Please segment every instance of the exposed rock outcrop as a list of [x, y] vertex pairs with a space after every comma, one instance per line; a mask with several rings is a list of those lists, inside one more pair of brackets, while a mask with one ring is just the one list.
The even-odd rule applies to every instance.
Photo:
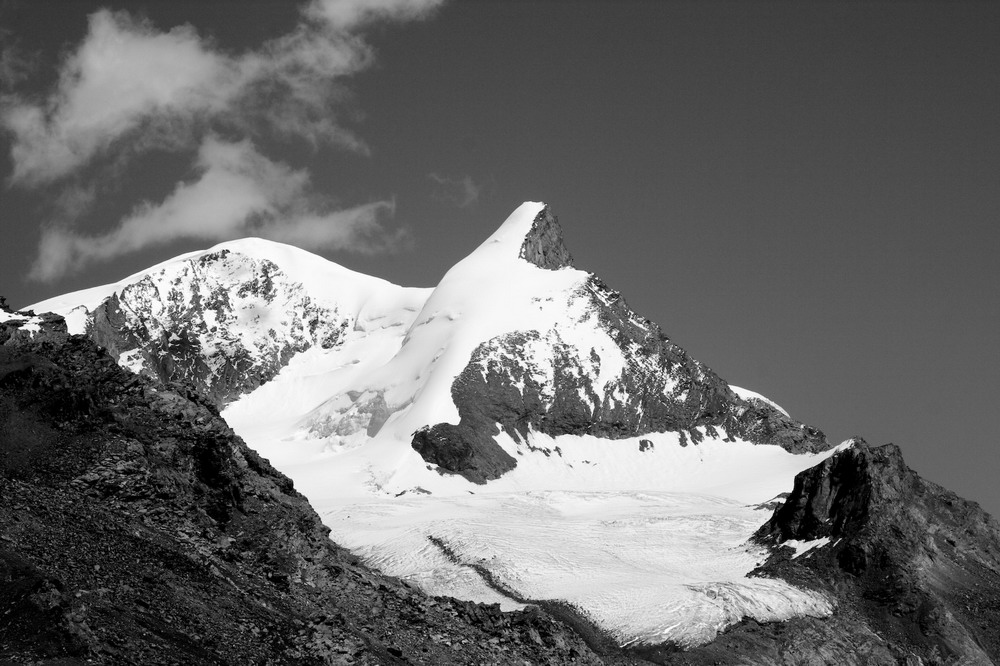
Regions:
[[798, 586], [819, 591], [837, 601], [836, 611], [828, 618], [799, 617], [782, 623], [763, 624], [747, 620], [726, 630], [709, 644], [685, 651], [664, 645], [638, 648], [632, 654], [659, 664], [753, 666], [803, 665], [900, 666], [963, 664], [989, 666], [1000, 661], [1000, 525], [975, 504], [923, 479], [905, 465], [898, 446], [872, 447], [857, 439], [854, 446], [797, 475], [794, 489], [754, 538], [773, 548], [773, 555], [754, 574], [785, 579]]
[[521, 247], [519, 257], [539, 267], [551, 270], [555, 270], [573, 266], [573, 258], [564, 243], [562, 229], [558, 222], [558, 218], [552, 214], [550, 207], [546, 205], [537, 215]]
[[1000, 524], [977, 505], [919, 476], [905, 465], [899, 448], [892, 444], [872, 448], [859, 439], [855, 445], [796, 477], [794, 491], [757, 535], [763, 540], [778, 543], [821, 540], [824, 545], [792, 560], [775, 557], [763, 570], [793, 580], [809, 580], [838, 592], [844, 612], [856, 613], [868, 628], [900, 654], [917, 655], [927, 663], [1000, 663], [1000, 559]]
[[822, 621], [806, 618], [775, 626], [746, 623], [728, 632], [711, 645], [689, 652], [673, 663], [769, 664], [994, 664], [1000, 661], [1000, 525], [976, 504], [921, 478], [904, 464], [899, 448], [891, 444], [874, 448], [857, 439], [854, 446], [797, 475], [794, 490], [755, 537], [775, 548], [775, 554], [758, 572], [833, 595], [839, 605], [833, 617]]
[[338, 344], [349, 321], [338, 312], [317, 304], [273, 262], [222, 250], [169, 266], [113, 294], [90, 314], [87, 333], [125, 367], [164, 382], [183, 380], [193, 385], [219, 407], [272, 379], [293, 355], [318, 344], [326, 349]]
[[35, 340], [52, 336], [59, 336], [67, 333], [67, 326], [63, 316], [52, 313], [45, 313], [37, 314], [32, 311], [14, 312], [6, 304], [5, 300], [0, 296], [0, 345], [12, 342]]
[[425, 460], [480, 484], [515, 468], [517, 462], [494, 441], [498, 426], [516, 440], [524, 440], [530, 431], [551, 435], [586, 434], [613, 440], [673, 430], [697, 445], [705, 435], [737, 437], [759, 444], [773, 444], [795, 453], [822, 451], [831, 446], [821, 431], [793, 420], [762, 400], [742, 400], [720, 377], [670, 340], [654, 322], [636, 315], [618, 293], [593, 276], [574, 298], [583, 304], [573, 309], [586, 312], [586, 319], [568, 324], [594, 328], [598, 334], [607, 336], [625, 361], [613, 380], [599, 382], [605, 361], [594, 349], [579, 348], [564, 341], [559, 330], [514, 332], [481, 343], [452, 386], [452, 396], [461, 419], [458, 425], [438, 424], [416, 433], [412, 444]]

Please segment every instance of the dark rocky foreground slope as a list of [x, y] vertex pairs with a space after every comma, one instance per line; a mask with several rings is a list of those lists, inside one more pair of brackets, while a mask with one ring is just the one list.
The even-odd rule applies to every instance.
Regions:
[[425, 595], [401, 581], [372, 572], [328, 539], [328, 530], [290, 482], [236, 438], [210, 402], [184, 386], [155, 384], [124, 370], [85, 337], [66, 335], [59, 318], [47, 317], [34, 335], [22, 332], [23, 322], [0, 323], [0, 664], [494, 664], [601, 663], [578, 635], [540, 610], [501, 614], [498, 608]]

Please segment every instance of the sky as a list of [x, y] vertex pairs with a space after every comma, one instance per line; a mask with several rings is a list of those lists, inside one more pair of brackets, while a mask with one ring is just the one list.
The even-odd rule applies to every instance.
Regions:
[[0, 0], [0, 292], [16, 308], [80, 288], [111, 282], [172, 256], [251, 234], [299, 245], [356, 270], [410, 286], [432, 286], [525, 200], [548, 202], [559, 218], [578, 267], [596, 273], [679, 344], [732, 383], [761, 392], [837, 441], [859, 434], [873, 444], [896, 442], [912, 468], [1000, 516], [1000, 442], [994, 426], [1000, 390], [1000, 2], [679, 1], [259, 0], [86, 1]]

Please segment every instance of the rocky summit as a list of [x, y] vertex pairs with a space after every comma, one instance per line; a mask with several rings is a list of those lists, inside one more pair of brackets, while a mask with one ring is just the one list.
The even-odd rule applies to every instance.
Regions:
[[527, 202], [431, 289], [406, 288], [354, 272], [290, 246], [249, 238], [178, 257], [116, 283], [54, 298], [22, 313], [0, 311], [0, 662], [26, 663], [827, 664], [1000, 664], [1000, 526], [977, 506], [915, 475], [894, 446], [872, 447], [859, 438], [837, 445], [760, 394], [730, 384], [630, 307], [621, 294], [574, 263], [557, 217], [546, 204]]

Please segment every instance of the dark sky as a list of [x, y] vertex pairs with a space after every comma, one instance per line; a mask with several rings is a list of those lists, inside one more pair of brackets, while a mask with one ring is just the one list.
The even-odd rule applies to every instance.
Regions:
[[[253, 117], [245, 109], [293, 104], [298, 99], [261, 86], [222, 111], [193, 101], [157, 125], [162, 105], [138, 114], [141, 122], [93, 149], [92, 157], [41, 183], [16, 176], [10, 108], [34, 105], [48, 114], [50, 134], [58, 140], [79, 126], [67, 121], [56, 133], [54, 91], [60, 67], [89, 39], [88, 16], [103, 6], [146, 17], [146, 37], [188, 23], [197, 31], [184, 33], [218, 56], [237, 59], [296, 29], [302, 19], [290, 2], [49, 2], [35, 0], [2, 4], [6, 113], [2, 168], [0, 291], [16, 306], [122, 277], [156, 261], [218, 242], [193, 231], [122, 237], [107, 235], [126, 217], [141, 217], [201, 174], [193, 156], [214, 164], [205, 136], [232, 143], [249, 137], [258, 153], [309, 175], [310, 212], [323, 215], [368, 204], [381, 206], [373, 243], [307, 238], [320, 253], [346, 266], [408, 285], [431, 286], [524, 200], [546, 200], [559, 216], [578, 266], [598, 274], [681, 345], [732, 383], [760, 391], [837, 441], [859, 434], [872, 443], [896, 442], [915, 470], [1000, 514], [998, 436], [993, 426], [1000, 390], [1000, 2], [451, 2], [422, 17], [396, 16], [349, 29], [374, 49], [374, 61], [340, 72], [323, 103], [341, 127], [366, 145], [346, 150], [344, 137], [320, 139]], [[98, 238], [42, 275], [36, 262], [43, 229], [61, 238]], [[281, 228], [250, 221], [212, 232], [219, 238], [261, 229], [275, 237]], [[286, 202], [276, 207], [274, 226], [303, 211]], [[167, 215], [151, 221], [165, 228], [176, 223]]]

